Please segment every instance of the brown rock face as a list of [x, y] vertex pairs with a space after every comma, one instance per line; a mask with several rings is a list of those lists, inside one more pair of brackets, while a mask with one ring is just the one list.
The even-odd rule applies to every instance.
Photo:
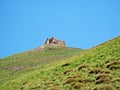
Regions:
[[55, 39], [57, 38], [52, 37], [49, 39], [47, 38], [44, 45], [45, 45], [49, 46], [47, 45], [54, 46], [66, 46], [66, 43], [63, 41]]

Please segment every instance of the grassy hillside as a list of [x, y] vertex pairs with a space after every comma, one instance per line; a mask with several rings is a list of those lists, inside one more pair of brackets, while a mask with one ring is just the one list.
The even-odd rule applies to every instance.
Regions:
[[[4, 59], [7, 59], [5, 60], [1, 60], [0, 63], [1, 73], [2, 71], [0, 82], [1, 80], [1, 84], [0, 88], [4, 90], [120, 90], [120, 37], [116, 37], [118, 38], [113, 39], [102, 44], [98, 46], [92, 48], [88, 50], [81, 53], [78, 49], [71, 51], [71, 48], [66, 48], [62, 49], [57, 48], [48, 50], [47, 51], [37, 52], [33, 52], [37, 54], [30, 54], [31, 52], [24, 53], [13, 56]], [[2, 67], [12, 66], [10, 65], [17, 66], [21, 65], [29, 67], [24, 71], [24, 70], [21, 71], [19, 70], [12, 74], [12, 76], [6, 76], [9, 72], [13, 72], [13, 70], [4, 68]], [[36, 63], [34, 67], [30, 67], [32, 61], [32, 64], [34, 59]], [[45, 58], [40, 60], [40, 64], [38, 58], [40, 58], [40, 57]], [[50, 55], [52, 55], [52, 59], [50, 60], [49, 54]], [[18, 64], [19, 60], [23, 60]], [[45, 61], [45, 59], [47, 61], [47, 65]], [[24, 57], [24, 60], [21, 59]], [[39, 55], [43, 55], [43, 57], [41, 56]], [[63, 50], [66, 49], [68, 50]]]
[[[57, 62], [70, 58], [75, 55], [78, 54], [79, 54], [85, 50], [75, 48], [65, 47], [50, 47], [46, 48], [41, 50], [43, 51], [35, 50], [37, 49], [29, 51], [22, 53], [10, 56], [6, 58], [2, 59], [0, 59], [0, 87], [5, 85], [2, 85], [7, 82], [7, 83], [12, 80], [16, 78], [18, 78], [25, 74], [29, 72], [31, 72], [37, 69], [45, 68], [50, 67], [47, 65]], [[3, 88], [5, 89], [4, 86]]]

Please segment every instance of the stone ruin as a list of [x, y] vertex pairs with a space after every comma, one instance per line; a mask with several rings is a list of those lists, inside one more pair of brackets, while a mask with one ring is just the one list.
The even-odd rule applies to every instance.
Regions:
[[64, 41], [58, 40], [54, 37], [49, 38], [51, 39], [47, 38], [44, 45], [48, 45], [57, 46], [66, 46], [66, 43]]
[[37, 50], [41, 50], [48, 47], [60, 46], [65, 47], [66, 45], [66, 43], [64, 41], [58, 40], [54, 37], [49, 38], [51, 39], [47, 38], [46, 40], [44, 44], [44, 45], [41, 46], [36, 49]]

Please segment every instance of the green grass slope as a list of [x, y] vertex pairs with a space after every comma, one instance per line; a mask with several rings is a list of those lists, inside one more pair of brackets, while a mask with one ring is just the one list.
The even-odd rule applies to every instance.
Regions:
[[50, 64], [61, 61], [71, 57], [77, 54], [79, 54], [83, 51], [85, 50], [75, 48], [65, 47], [50, 47], [48, 48], [42, 49], [42, 51], [36, 50], [37, 49], [29, 51], [22, 53], [10, 56], [6, 58], [0, 59], [0, 88], [4, 89], [5, 90], [5, 88], [7, 88], [7, 90], [11, 89], [13, 89], [8, 87], [3, 87], [5, 83], [7, 83], [16, 78], [22, 77], [20, 76], [27, 74], [25, 73], [31, 72], [38, 69], [49, 67], [48, 65], [52, 65]]
[[[29, 69], [20, 73], [21, 74], [17, 73], [17, 75], [11, 77], [13, 77], [12, 80], [10, 76], [9, 76], [8, 80], [5, 76], [2, 76], [8, 73], [6, 70], [4, 70], [0, 71], [4, 74], [1, 74], [2, 78], [1, 79], [1, 84], [0, 88], [4, 90], [120, 90], [120, 37], [117, 37], [98, 46], [92, 48], [88, 50], [81, 53], [77, 49], [77, 53], [72, 51], [73, 52], [68, 51], [69, 53], [68, 55], [67, 52], [61, 54], [66, 57], [59, 60], [51, 63], [43, 64], [44, 65], [40, 67], [39, 65], [35, 67], [32, 67], [29, 71]], [[6, 57], [6, 60], [2, 60], [0, 63], [2, 65], [1, 68], [8, 66], [9, 65], [8, 61], [9, 61]], [[15, 60], [10, 59], [11, 62], [14, 63], [13, 61], [19, 59], [13, 59]], [[29, 66], [29, 60], [25, 65]], [[53, 52], [52, 53], [56, 54], [59, 52]], [[24, 65], [24, 63], [24, 62], [19, 63]], [[28, 60], [27, 56], [26, 59], [24, 60]], [[60, 49], [60, 53], [61, 51], [63, 49]], [[60, 55], [60, 54], [61, 53], [57, 54]], [[37, 55], [34, 57], [35, 58]]]

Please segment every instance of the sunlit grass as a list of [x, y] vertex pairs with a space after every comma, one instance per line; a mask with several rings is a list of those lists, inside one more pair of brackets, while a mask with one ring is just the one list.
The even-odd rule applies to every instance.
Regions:
[[[0, 74], [1, 76], [1, 84], [0, 88], [4, 90], [55, 90], [119, 90], [120, 88], [120, 41], [120, 37], [118, 37], [114, 39], [100, 45], [96, 47], [90, 49], [86, 51], [80, 52], [82, 51], [78, 49], [66, 48], [56, 48], [50, 49], [40, 52], [34, 52], [30, 51], [13, 56], [6, 58], [0, 62], [1, 66], [0, 67], [1, 68], [13, 65], [13, 66], [17, 66], [21, 65], [26, 66], [28, 67], [24, 70], [19, 71], [12, 75], [15, 75], [13, 76], [9, 75], [5, 77], [4, 75], [7, 75], [8, 73], [15, 72], [13, 68], [13, 70], [1, 70], [2, 74]], [[34, 66], [29, 66], [32, 64]]]

